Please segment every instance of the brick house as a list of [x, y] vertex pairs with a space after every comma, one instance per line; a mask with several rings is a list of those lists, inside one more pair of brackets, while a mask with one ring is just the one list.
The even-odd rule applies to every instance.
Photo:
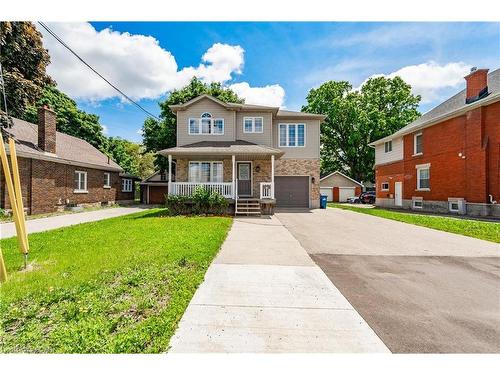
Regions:
[[371, 144], [375, 149], [375, 164], [377, 197], [376, 205], [386, 207], [397, 207], [421, 211], [427, 211], [485, 216], [500, 216], [500, 68], [488, 74], [488, 69], [474, 69], [465, 77], [466, 88], [395, 133]]
[[[5, 141], [9, 136], [15, 140], [19, 166], [23, 201], [28, 214], [35, 214], [51, 212], [63, 209], [68, 206], [93, 206], [134, 200], [134, 182], [137, 178], [124, 174], [122, 168], [107, 156], [84, 140], [56, 131], [56, 117], [55, 112], [45, 106], [38, 110], [38, 125], [14, 118], [12, 128], [3, 129]], [[0, 168], [0, 207], [9, 210], [10, 204], [2, 168]], [[9, 154], [8, 144], [6, 144], [7, 154]]]

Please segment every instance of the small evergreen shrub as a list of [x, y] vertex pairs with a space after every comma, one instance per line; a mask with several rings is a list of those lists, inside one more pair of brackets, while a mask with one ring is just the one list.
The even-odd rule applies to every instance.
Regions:
[[181, 215], [222, 215], [226, 213], [228, 205], [229, 204], [226, 198], [217, 192], [211, 192], [203, 186], [197, 186], [191, 196], [176, 196], [170, 195], [166, 196], [166, 206], [170, 215], [174, 216]]

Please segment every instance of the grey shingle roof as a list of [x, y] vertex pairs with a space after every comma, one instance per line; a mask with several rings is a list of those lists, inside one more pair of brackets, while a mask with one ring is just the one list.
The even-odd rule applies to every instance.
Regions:
[[123, 171], [119, 165], [86, 141], [60, 132], [56, 132], [56, 155], [49, 154], [38, 148], [38, 125], [33, 124], [19, 119], [13, 118], [13, 127], [4, 130], [15, 139], [16, 145], [16, 150], [19, 156], [45, 159], [70, 164], [93, 167], [101, 169], [116, 171]]
[[372, 143], [373, 144], [379, 144], [385, 140], [410, 133], [442, 117], [472, 106], [488, 100], [492, 97], [500, 94], [500, 69], [493, 71], [488, 74], [488, 89], [489, 95], [484, 98], [469, 104], [466, 104], [466, 94], [464, 89], [445, 101], [424, 114], [414, 121], [388, 137], [383, 138]]
[[241, 140], [234, 141], [204, 141], [162, 150], [158, 152], [163, 155], [183, 156], [196, 155], [272, 155], [279, 156], [283, 155], [283, 151], [268, 146], [260, 145]]

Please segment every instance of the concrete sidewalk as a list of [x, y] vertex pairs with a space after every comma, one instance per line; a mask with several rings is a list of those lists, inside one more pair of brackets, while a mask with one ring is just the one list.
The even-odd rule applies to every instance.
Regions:
[[373, 331], [312, 260], [296, 239], [287, 230], [276, 217], [264, 218], [235, 219], [231, 230], [218, 256], [209, 268], [204, 281], [195, 294], [184, 315], [177, 330], [170, 343], [170, 352], [242, 352], [246, 353], [281, 352], [390, 352]]
[[[130, 214], [142, 211], [148, 208], [136, 206], [134, 207], [124, 207], [110, 208], [92, 211], [77, 213], [67, 214], [37, 219], [29, 220], [26, 221], [26, 226], [28, 234], [30, 233], [41, 232], [49, 230], [83, 223], [96, 221]], [[15, 226], [16, 225], [12, 222], [0, 224], [0, 239], [12, 237], [16, 235]]]

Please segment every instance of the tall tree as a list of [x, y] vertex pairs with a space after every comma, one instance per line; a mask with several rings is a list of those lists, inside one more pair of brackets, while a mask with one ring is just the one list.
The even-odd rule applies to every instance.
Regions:
[[[56, 84], [46, 72], [46, 68], [50, 62], [50, 58], [47, 50], [43, 48], [42, 39], [42, 35], [36, 29], [33, 23], [29, 22], [0, 22], [0, 61], [2, 66], [4, 78], [7, 103], [10, 115], [19, 118], [23, 118], [27, 106], [34, 105], [41, 96], [44, 87], [48, 84]], [[0, 96], [3, 106], [3, 98], [0, 92]]]
[[[243, 103], [243, 99], [239, 98], [236, 93], [229, 89], [224, 87], [219, 83], [206, 84], [194, 77], [187, 86], [181, 89], [172, 91], [166, 100], [160, 103], [161, 112], [160, 116], [161, 122], [151, 118], [147, 118], [144, 123], [143, 128], [143, 143], [147, 151], [154, 152], [167, 148], [176, 146], [176, 117], [169, 107], [170, 105], [181, 104], [203, 94], [209, 94], [224, 102]], [[158, 155], [155, 162], [157, 168], [164, 170], [166, 167], [166, 159]]]
[[149, 152], [145, 152], [144, 148], [142, 145], [117, 137], [109, 137], [109, 154], [125, 171], [134, 175], [138, 176], [143, 179], [154, 173], [154, 154]]
[[318, 88], [310, 90], [307, 99], [307, 105], [303, 106], [302, 111], [323, 114], [328, 116], [321, 128], [321, 171], [322, 175], [338, 170], [359, 181], [373, 181], [374, 151], [368, 144], [392, 133], [406, 125], [419, 116], [417, 109], [421, 97], [411, 93], [411, 86], [407, 84], [399, 77], [391, 78], [379, 77], [368, 80], [359, 91], [353, 91], [351, 85], [345, 81], [327, 81]]
[[54, 86], [49, 85], [44, 88], [41, 98], [33, 105], [27, 106], [24, 117], [28, 121], [35, 123], [37, 122], [37, 108], [44, 104], [48, 105], [56, 112], [57, 118], [56, 126], [58, 131], [80, 138], [85, 140], [103, 152], [107, 152], [108, 148], [108, 140], [103, 132], [103, 128], [99, 122], [99, 118], [97, 115], [88, 113], [79, 109], [75, 101], [60, 91]]

